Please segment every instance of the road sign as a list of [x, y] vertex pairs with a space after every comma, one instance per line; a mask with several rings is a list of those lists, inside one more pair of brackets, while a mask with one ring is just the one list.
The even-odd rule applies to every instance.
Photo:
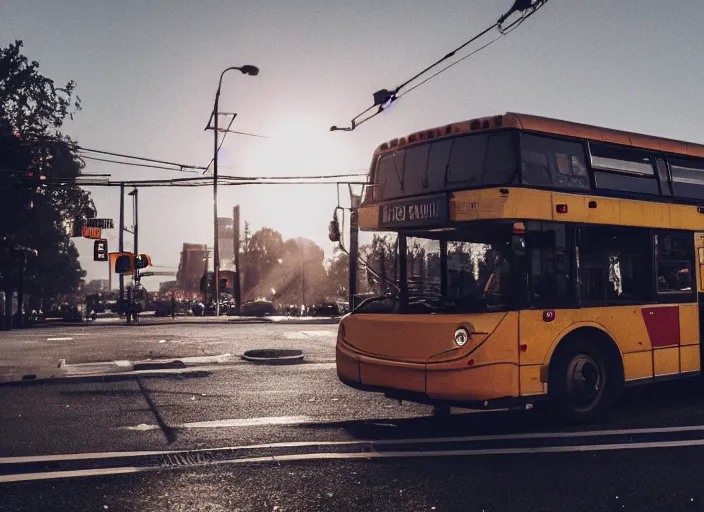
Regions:
[[106, 239], [101, 239], [94, 242], [94, 261], [102, 261], [100, 262], [108, 261], [109, 256], [108, 255], [108, 243]]
[[176, 272], [170, 271], [172, 272], [166, 271], [148, 271], [146, 272], [140, 272], [140, 276], [144, 277], [157, 276], [176, 276], [177, 274]]
[[94, 228], [107, 229], [114, 229], [114, 224], [113, 219], [101, 218], [90, 218], [84, 220], [84, 225], [90, 227]]
[[82, 237], [90, 239], [95, 239], [97, 240], [102, 239], [102, 233], [100, 228], [95, 227], [91, 227], [84, 225], [82, 228]]

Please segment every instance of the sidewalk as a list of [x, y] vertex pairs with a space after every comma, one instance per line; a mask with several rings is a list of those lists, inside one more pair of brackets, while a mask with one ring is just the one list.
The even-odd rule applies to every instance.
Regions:
[[212, 356], [197, 356], [151, 360], [110, 360], [102, 362], [67, 364], [65, 359], [60, 359], [58, 365], [51, 367], [44, 365], [30, 365], [8, 364], [4, 361], [0, 361], [0, 385], [15, 384], [23, 383], [28, 384], [50, 380], [56, 382], [90, 378], [108, 378], [112, 376], [121, 376], [183, 373], [189, 369], [206, 368], [219, 365], [236, 364], [240, 362], [240, 358], [229, 353]]

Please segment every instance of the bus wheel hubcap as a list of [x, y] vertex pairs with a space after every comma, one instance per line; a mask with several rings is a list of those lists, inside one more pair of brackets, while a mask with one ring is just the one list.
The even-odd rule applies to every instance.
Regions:
[[598, 365], [589, 355], [581, 354], [572, 359], [568, 366], [567, 377], [567, 386], [570, 399], [573, 404], [577, 406], [589, 406], [593, 404], [599, 396], [602, 385], [602, 376]]

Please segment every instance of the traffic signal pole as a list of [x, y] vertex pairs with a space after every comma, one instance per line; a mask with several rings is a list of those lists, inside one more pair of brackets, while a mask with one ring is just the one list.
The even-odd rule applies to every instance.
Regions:
[[[139, 282], [139, 269], [137, 268], [138, 248], [138, 190], [136, 186], [130, 194], [133, 198], [133, 238], [134, 236], [133, 249], [134, 255], [133, 262], [134, 270], [133, 283], [130, 296], [130, 311], [131, 311], [135, 298], [136, 286]], [[133, 313], [133, 317], [135, 324], [138, 320], [138, 312], [135, 307]]]
[[[137, 262], [138, 252], [138, 189], [134, 187], [134, 190], [129, 194], [133, 196], [133, 224], [134, 246], [133, 250], [134, 254], [134, 261]], [[134, 266], [134, 285], [139, 281], [139, 270], [136, 264]]]

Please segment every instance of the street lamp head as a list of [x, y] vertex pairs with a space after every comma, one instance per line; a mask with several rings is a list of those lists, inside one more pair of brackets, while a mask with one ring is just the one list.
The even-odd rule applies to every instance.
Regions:
[[255, 66], [251, 65], [245, 65], [238, 68], [242, 73], [247, 75], [256, 76], [259, 74], [259, 68]]

